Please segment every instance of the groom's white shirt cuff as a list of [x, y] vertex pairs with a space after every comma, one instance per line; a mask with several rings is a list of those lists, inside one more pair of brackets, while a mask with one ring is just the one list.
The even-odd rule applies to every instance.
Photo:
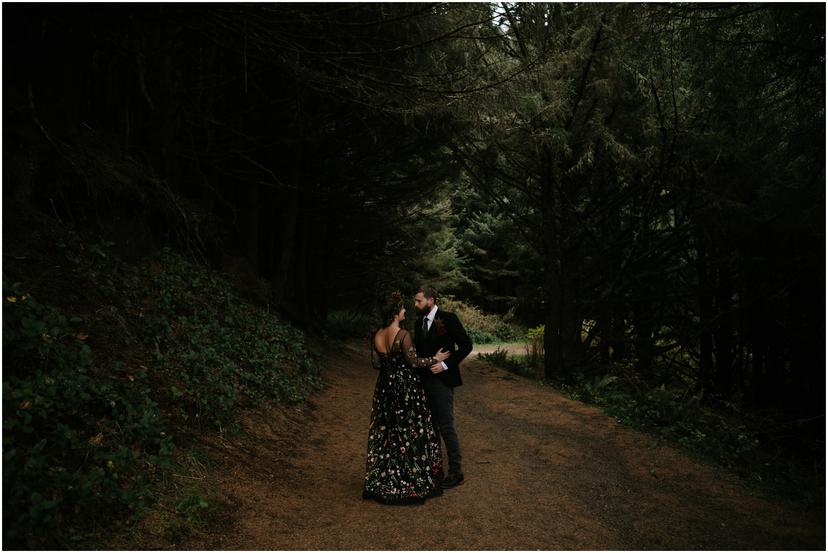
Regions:
[[[434, 318], [439, 307], [435, 305], [430, 311], [427, 316], [428, 324], [428, 328], [429, 330], [434, 321]], [[444, 371], [448, 371], [448, 366], [443, 362], [441, 362]]]

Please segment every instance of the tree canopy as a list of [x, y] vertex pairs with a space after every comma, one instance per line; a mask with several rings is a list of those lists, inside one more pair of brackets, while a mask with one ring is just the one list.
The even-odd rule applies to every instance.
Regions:
[[235, 259], [268, 283], [261, 299], [306, 328], [318, 328], [330, 310], [343, 305], [368, 310], [375, 295], [430, 280], [445, 292], [497, 313], [509, 312], [529, 326], [544, 325], [545, 373], [552, 379], [626, 363], [651, 385], [679, 381], [703, 399], [813, 415], [824, 413], [824, 297], [825, 85], [824, 5], [814, 4], [373, 3], [305, 4], [231, 4], [227, 5], [8, 5], [5, 38], [24, 53], [5, 60], [6, 203], [31, 202], [71, 224], [88, 225], [124, 239], [135, 251], [170, 243], [217, 267]]

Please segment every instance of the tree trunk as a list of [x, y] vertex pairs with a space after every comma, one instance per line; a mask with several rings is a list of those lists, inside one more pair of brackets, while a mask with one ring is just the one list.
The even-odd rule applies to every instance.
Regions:
[[240, 211], [245, 215], [241, 218], [244, 231], [244, 248], [245, 254], [249, 261], [251, 266], [257, 273], [261, 271], [259, 238], [260, 228], [259, 216], [260, 210], [260, 193], [258, 184], [249, 184], [243, 188], [243, 209]]
[[298, 198], [296, 193], [292, 192], [289, 199], [285, 204], [285, 209], [281, 214], [282, 221], [281, 244], [279, 260], [272, 278], [272, 295], [274, 306], [277, 310], [281, 309], [284, 305], [288, 296], [288, 289], [294, 256], [296, 237]]
[[715, 339], [715, 367], [714, 386], [719, 397], [724, 400], [731, 400], [733, 392], [733, 366], [734, 362], [733, 345], [732, 304], [733, 286], [732, 277], [727, 268], [723, 267], [718, 272], [718, 281], [716, 289], [716, 305], [717, 319]]
[[562, 324], [561, 317], [559, 276], [550, 270], [551, 275], [546, 280], [545, 290], [546, 304], [546, 312], [544, 334], [544, 374], [547, 379], [566, 378], [566, 372], [563, 342], [561, 331]]
[[564, 353], [562, 293], [562, 276], [557, 224], [555, 217], [556, 200], [555, 195], [555, 179], [551, 153], [546, 149], [543, 154], [543, 172], [541, 217], [542, 215], [544, 266], [545, 274], [544, 281], [545, 317], [544, 340], [544, 374], [547, 379], [567, 378]]
[[287, 301], [289, 288], [292, 282], [293, 271], [297, 268], [293, 266], [295, 258], [296, 236], [298, 216], [302, 174], [301, 168], [303, 147], [300, 139], [296, 145], [297, 150], [294, 160], [293, 177], [290, 183], [294, 187], [287, 192], [287, 197], [282, 203], [280, 213], [282, 219], [281, 246], [278, 262], [272, 278], [272, 294], [274, 306], [277, 310], [284, 310], [289, 302]]
[[295, 270], [294, 302], [298, 313], [302, 319], [310, 323], [312, 322], [308, 284], [308, 255], [310, 238], [309, 233], [309, 224], [307, 216], [302, 216], [298, 225], [299, 229], [299, 234], [297, 237], [297, 244]]
[[696, 265], [698, 284], [699, 326], [700, 371], [699, 380], [704, 395], [712, 391], [713, 355], [712, 317], [713, 309], [713, 295], [710, 289], [707, 261], [708, 252], [703, 237], [697, 236], [697, 261]]
[[596, 322], [596, 325], [600, 342], [600, 359], [602, 364], [609, 364], [611, 360], [611, 349], [610, 345], [611, 329], [611, 324], [610, 322], [612, 317], [608, 302], [603, 302], [601, 306], [601, 314]]
[[613, 350], [611, 354], [612, 361], [617, 362], [624, 361], [627, 357], [627, 349], [626, 334], [625, 319], [617, 313], [612, 316], [610, 323], [610, 335], [609, 342]]
[[[654, 342], [653, 338], [654, 324], [654, 317], [652, 305], [652, 301], [646, 297], [640, 297], [635, 303], [634, 311], [635, 345], [637, 371], [647, 379], [653, 378], [653, 366]], [[642, 296], [648, 294], [649, 290], [638, 290], [638, 294]]]
[[[577, 303], [578, 293], [577, 280], [574, 276], [574, 271], [570, 264], [562, 260], [561, 267], [561, 276], [560, 280], [561, 286], [560, 295], [562, 351], [563, 361], [569, 373], [572, 367], [580, 364], [584, 355], [584, 350], [581, 337], [581, 333], [583, 326], [583, 318], [579, 312]], [[578, 259], [573, 256], [568, 259]]]

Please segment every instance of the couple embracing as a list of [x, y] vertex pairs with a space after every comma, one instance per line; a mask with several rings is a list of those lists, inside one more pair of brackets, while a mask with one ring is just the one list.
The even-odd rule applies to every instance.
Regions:
[[[455, 388], [462, 384], [459, 364], [472, 351], [472, 343], [457, 316], [437, 307], [437, 294], [433, 287], [424, 284], [414, 296], [414, 306], [418, 316], [414, 325], [414, 335], [399, 326], [405, 315], [405, 299], [397, 292], [389, 297], [383, 309], [383, 327], [372, 337], [372, 365], [380, 371], [374, 391], [363, 497], [389, 504], [421, 503], [427, 498], [442, 494], [443, 490], [463, 484], [460, 444], [454, 426], [453, 400]], [[445, 445], [449, 462], [448, 475], [443, 475], [441, 437]]]

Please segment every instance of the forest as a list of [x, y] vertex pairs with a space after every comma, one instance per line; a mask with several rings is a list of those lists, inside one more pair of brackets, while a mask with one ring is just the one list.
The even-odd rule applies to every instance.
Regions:
[[[3, 5], [3, 357], [4, 543], [21, 547], [85, 542], [78, 528], [94, 528], [152, 498], [137, 491], [155, 478], [140, 467], [159, 466], [190, 438], [170, 429], [184, 415], [187, 429], [227, 427], [243, 401], [301, 401], [321, 386], [322, 376], [310, 368], [318, 340], [364, 338], [378, 300], [393, 289], [412, 297], [419, 283], [432, 283], [447, 300], [498, 323], [485, 331], [470, 325], [475, 342], [530, 341], [532, 355], [510, 359], [503, 351], [491, 359], [588, 399], [629, 393], [650, 398], [649, 422], [656, 426], [718, 412], [703, 424], [728, 424], [745, 459], [761, 449], [806, 475], [783, 485], [807, 487], [824, 504], [825, 452], [825, 5], [820, 3], [481, 3], [9, 4]], [[111, 511], [90, 522], [82, 513], [95, 501]], [[269, 355], [283, 360], [284, 375], [257, 361]], [[204, 368], [197, 374], [174, 374], [183, 363]], [[233, 286], [227, 288], [212, 276], [220, 271]], [[244, 332], [226, 338], [224, 324]]]

